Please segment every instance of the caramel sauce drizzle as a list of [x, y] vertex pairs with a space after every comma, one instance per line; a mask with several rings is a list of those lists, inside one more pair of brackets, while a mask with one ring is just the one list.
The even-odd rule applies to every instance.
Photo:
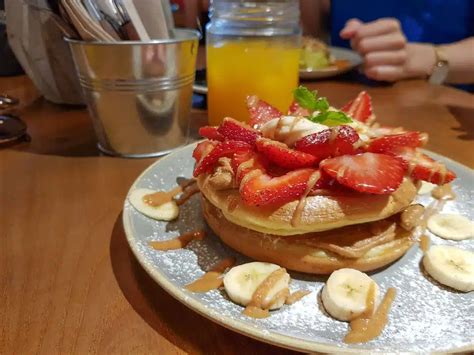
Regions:
[[200, 278], [189, 284], [185, 287], [188, 291], [199, 293], [203, 293], [207, 292], [211, 290], [217, 289], [222, 286], [223, 282], [222, 274], [226, 271], [225, 270], [231, 267], [235, 264], [235, 258], [230, 257], [222, 260], [217, 264], [213, 267]]
[[[199, 191], [200, 190], [194, 191], [196, 184], [196, 179], [186, 179], [176, 187], [169, 191], [159, 191], [143, 196], [143, 202], [149, 205], [149, 206], [156, 207], [168, 202], [170, 202], [178, 195], [184, 191], [185, 197], [187, 193], [187, 188], [191, 186], [193, 192], [191, 195]], [[180, 205], [187, 201], [190, 196], [183, 200], [183, 202], [179, 203], [181, 199], [178, 199], [177, 204]]]
[[276, 304], [281, 303], [285, 304], [288, 297], [289, 297], [290, 293], [288, 288], [285, 288], [281, 290], [276, 294], [275, 294], [271, 301], [269, 303], [267, 308], [269, 309], [273, 307]]
[[180, 206], [186, 202], [195, 194], [199, 192], [200, 192], [200, 190], [196, 182], [195, 184], [188, 185], [184, 190], [182, 194], [179, 198], [176, 199], [176, 203], [179, 207]]
[[279, 140], [281, 133], [281, 131], [283, 127], [283, 122], [284, 116], [281, 116], [278, 120], [277, 124], [273, 132], [272, 137], [273, 139], [278, 140]]
[[452, 189], [452, 188], [451, 184], [445, 184], [436, 187], [432, 190], [431, 194], [435, 199], [442, 200], [451, 200], [456, 198], [456, 196]]
[[192, 232], [185, 233], [174, 239], [167, 240], [163, 241], [153, 241], [149, 242], [149, 245], [156, 250], [160, 250], [165, 251], [178, 249], [186, 247], [192, 240], [202, 240], [206, 235], [205, 231], [190, 231]]
[[423, 248], [429, 244], [427, 241], [422, 241], [422, 239], [425, 235], [427, 228], [427, 223], [429, 218], [440, 211], [448, 200], [446, 199], [442, 199], [440, 200], [436, 200], [432, 202], [425, 208], [425, 212], [421, 218], [420, 223], [418, 227], [414, 229], [413, 233], [411, 238], [418, 241], [420, 243], [420, 247], [424, 252]]
[[229, 202], [227, 207], [227, 211], [230, 212], [234, 211], [238, 205], [239, 201], [239, 198], [236, 196], [232, 196], [229, 198]]
[[285, 301], [285, 304], [290, 305], [294, 304], [295, 303], [307, 295], [311, 293], [311, 291], [307, 290], [298, 290], [288, 295], [288, 296]]
[[169, 191], [159, 191], [143, 196], [143, 202], [149, 205], [149, 206], [156, 207], [168, 202], [171, 202], [176, 195], [180, 194], [183, 190], [182, 186], [178, 186], [173, 189]]
[[252, 306], [251, 307], [250, 305], [246, 307], [242, 313], [250, 317], [260, 319], [269, 317], [269, 310], [267, 309], [262, 309], [258, 307]]
[[182, 189], [186, 189], [187, 187], [196, 183], [197, 183], [197, 180], [194, 178], [189, 178], [191, 179], [186, 179], [182, 180], [179, 184], [182, 188]]
[[332, 144], [334, 142], [338, 135], [339, 131], [338, 127], [333, 127], [335, 128], [330, 129], [331, 134], [330, 132], [329, 143]]
[[245, 315], [256, 318], [264, 318], [269, 316], [269, 312], [268, 308], [277, 301], [275, 296], [270, 302], [265, 302], [265, 299], [273, 286], [286, 274], [286, 269], [282, 268], [279, 268], [266, 277], [263, 282], [259, 285], [252, 296], [252, 299], [243, 312]]
[[300, 198], [297, 205], [291, 220], [291, 225], [294, 226], [298, 225], [301, 219], [301, 215], [304, 209], [307, 195], [308, 195], [315, 185], [319, 179], [321, 175], [319, 171], [317, 171], [312, 174], [308, 180], [305, 192], [303, 194]]
[[351, 331], [345, 336], [344, 341], [346, 343], [357, 343], [369, 341], [379, 336], [388, 322], [388, 313], [395, 297], [397, 291], [393, 288], [389, 288], [377, 310], [373, 314], [369, 314], [369, 308], [372, 307], [375, 302], [374, 291], [368, 293], [367, 298], [369, 307], [361, 316], [351, 321], [350, 323]]
[[430, 237], [424, 234], [419, 238], [419, 244], [420, 248], [423, 252], [427, 252], [429, 248], [430, 244]]
[[244, 162], [242, 162], [237, 168], [237, 172], [236, 170], [235, 176], [238, 177], [243, 173], [241, 172], [245, 169], [248, 169], [252, 167], [254, 163], [254, 159], [252, 158]]

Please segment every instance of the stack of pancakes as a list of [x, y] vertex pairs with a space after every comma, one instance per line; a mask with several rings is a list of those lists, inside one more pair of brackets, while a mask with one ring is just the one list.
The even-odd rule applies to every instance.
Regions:
[[335, 270], [346, 267], [367, 271], [382, 267], [401, 257], [412, 246], [411, 232], [401, 227], [399, 214], [407, 208], [415, 198], [417, 190], [413, 182], [406, 178], [396, 191], [387, 195], [377, 195], [358, 193], [333, 193], [304, 197], [304, 201], [295, 200], [277, 207], [255, 207], [244, 204], [240, 197], [238, 188], [222, 188], [209, 182], [212, 174], [202, 174], [196, 179], [201, 192], [203, 215], [214, 232], [228, 245], [239, 252], [257, 260], [271, 262], [292, 270], [317, 274], [328, 274]]

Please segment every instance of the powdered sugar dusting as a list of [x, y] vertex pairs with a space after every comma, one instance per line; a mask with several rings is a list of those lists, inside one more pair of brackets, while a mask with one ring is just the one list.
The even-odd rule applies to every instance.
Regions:
[[[221, 243], [203, 221], [198, 194], [181, 207], [179, 220], [168, 223], [155, 221], [139, 213], [126, 200], [124, 208], [124, 216], [130, 228], [128, 238], [134, 252], [150, 273], [159, 272], [182, 293], [184, 302], [198, 301], [212, 317], [228, 324], [232, 321], [252, 327], [258, 337], [264, 340], [271, 336], [280, 335], [308, 342], [339, 347], [341, 351], [351, 349], [387, 351], [416, 351], [420, 352], [445, 351], [469, 346], [474, 347], [474, 292], [464, 293], [453, 291], [440, 285], [425, 274], [421, 265], [422, 253], [416, 245], [401, 259], [384, 269], [370, 274], [378, 282], [382, 296], [390, 286], [398, 291], [390, 312], [388, 325], [378, 338], [364, 344], [344, 344], [342, 340], [348, 329], [348, 324], [333, 319], [326, 314], [319, 301], [320, 293], [326, 278], [296, 273], [292, 273], [291, 291], [308, 290], [312, 292], [296, 303], [271, 312], [271, 317], [264, 319], [252, 319], [241, 314], [243, 308], [231, 302], [222, 290], [216, 290], [203, 294], [195, 294], [185, 290], [184, 286], [198, 278], [218, 261], [230, 256], [235, 256], [239, 264], [250, 260]], [[176, 177], [188, 177], [192, 175], [193, 161], [191, 157], [192, 147], [188, 147], [158, 162], [137, 181], [135, 187], [167, 190], [176, 185]], [[474, 220], [474, 177], [471, 171], [448, 161], [447, 166], [456, 172], [458, 178], [453, 184], [453, 189], [458, 196], [456, 200], [447, 202], [442, 211], [448, 213], [459, 213]], [[149, 241], [171, 239], [183, 233], [197, 229], [205, 229], [209, 235], [203, 241], [191, 241], [186, 248], [167, 252], [155, 250], [148, 246]], [[474, 251], [473, 239], [458, 242], [443, 240], [429, 233], [432, 244], [450, 244]], [[426, 206], [433, 199], [428, 195], [420, 195], [417, 200]]]

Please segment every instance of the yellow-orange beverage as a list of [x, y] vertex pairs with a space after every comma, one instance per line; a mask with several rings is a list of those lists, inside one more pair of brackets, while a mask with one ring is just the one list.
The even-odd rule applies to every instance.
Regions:
[[210, 125], [219, 125], [224, 117], [229, 116], [242, 121], [248, 121], [248, 114], [246, 104], [246, 96], [254, 94], [281, 110], [282, 112], [286, 112], [292, 100], [292, 92], [298, 83], [299, 49], [296, 43], [289, 43], [287, 39], [278, 40], [274, 38], [270, 40], [241, 38], [220, 42], [208, 43], [207, 50], [208, 113]]

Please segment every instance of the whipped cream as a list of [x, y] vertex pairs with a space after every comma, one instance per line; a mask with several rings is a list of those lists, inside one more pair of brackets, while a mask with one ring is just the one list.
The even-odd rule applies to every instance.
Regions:
[[263, 125], [260, 129], [264, 137], [276, 140], [284, 143], [291, 147], [295, 144], [296, 141], [305, 136], [322, 131], [329, 128], [328, 126], [313, 122], [305, 118], [292, 116], [283, 116], [280, 118], [273, 119]]

